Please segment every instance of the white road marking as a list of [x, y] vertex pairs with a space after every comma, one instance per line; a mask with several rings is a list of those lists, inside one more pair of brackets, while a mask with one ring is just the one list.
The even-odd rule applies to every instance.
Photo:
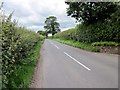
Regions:
[[58, 46], [51, 42], [50, 43], [56, 47], [58, 49], [60, 49]]
[[57, 49], [60, 49], [58, 46], [54, 45]]
[[65, 54], [76, 62], [82, 66], [89, 71], [90, 70], [92, 70], [86, 66], [74, 58], [67, 53], [65, 51], [64, 54]]

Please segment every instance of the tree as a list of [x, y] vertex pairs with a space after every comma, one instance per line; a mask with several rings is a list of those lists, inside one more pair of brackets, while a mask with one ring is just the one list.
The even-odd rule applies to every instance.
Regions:
[[113, 2], [115, 3], [111, 2], [66, 2], [68, 1], [64, 2], [68, 5], [70, 6], [67, 8], [67, 15], [73, 17], [78, 21], [81, 22], [79, 21], [83, 22], [83, 23], [88, 25], [94, 23], [98, 21], [103, 21], [109, 18], [110, 18], [111, 14], [116, 11], [117, 3]]
[[36, 32], [39, 33], [41, 35], [46, 36], [47, 39], [48, 35], [47, 29], [46, 31], [39, 30], [41, 31]]
[[3, 6], [4, 2], [1, 2], [0, 9], [1, 10]]
[[119, 22], [120, 24], [120, 1], [119, 1], [116, 12], [111, 15], [112, 21], [115, 22]]
[[43, 27], [49, 32], [47, 33], [52, 33], [52, 38], [54, 35], [54, 34], [58, 32], [59, 30], [60, 32], [59, 26], [60, 26], [58, 22], [57, 23], [57, 18], [54, 16], [48, 16], [50, 17], [46, 18], [45, 23], [46, 25]]

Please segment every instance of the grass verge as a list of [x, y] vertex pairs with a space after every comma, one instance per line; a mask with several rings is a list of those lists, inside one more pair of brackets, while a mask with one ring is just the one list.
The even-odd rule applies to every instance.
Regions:
[[110, 42], [107, 41], [105, 42], [96, 42], [92, 43], [92, 46], [120, 46], [120, 43], [116, 42], [114, 42], [108, 41]]
[[99, 49], [98, 49], [90, 44], [87, 44], [82, 42], [78, 42], [70, 40], [66, 40], [58, 39], [52, 39], [61, 43], [62, 43], [72, 46], [82, 49], [89, 51], [95, 52], [99, 52]]
[[28, 88], [31, 82], [35, 67], [37, 63], [38, 59], [40, 56], [40, 49], [43, 42], [42, 40], [42, 42], [40, 41], [39, 40], [33, 48], [24, 59], [21, 60], [22, 62], [21, 66], [20, 63], [17, 67], [16, 65], [17, 68], [13, 74], [10, 78], [11, 83], [14, 88]]

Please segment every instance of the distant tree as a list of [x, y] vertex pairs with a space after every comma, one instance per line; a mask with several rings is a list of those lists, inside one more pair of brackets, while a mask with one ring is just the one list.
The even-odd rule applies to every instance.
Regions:
[[66, 2], [68, 1], [64, 2], [68, 5], [70, 6], [67, 8], [67, 15], [73, 17], [78, 21], [84, 22], [84, 24], [90, 24], [94, 23], [98, 21], [103, 21], [107, 19], [108, 18], [110, 18], [111, 14], [116, 11], [117, 3], [109, 2]]
[[40, 33], [38, 34], [45, 36], [45, 34], [46, 36], [45, 31], [40, 30], [36, 33]]
[[47, 30], [45, 31], [40, 30], [36, 33], [39, 33], [41, 35], [46, 36], [46, 39], [48, 37], [48, 33]]
[[52, 33], [52, 38], [54, 35], [54, 34], [58, 32], [59, 30], [60, 32], [59, 26], [60, 26], [58, 22], [57, 23], [57, 18], [54, 16], [48, 16], [50, 17], [46, 18], [45, 23], [46, 25], [43, 27], [49, 32], [47, 33]]
[[1, 3], [0, 7], [0, 11], [2, 9], [4, 2], [1, 2], [0, 5]]

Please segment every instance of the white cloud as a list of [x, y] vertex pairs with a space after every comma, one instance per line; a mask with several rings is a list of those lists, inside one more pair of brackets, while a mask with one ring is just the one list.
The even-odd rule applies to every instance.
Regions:
[[61, 29], [73, 27], [75, 26], [75, 20], [70, 17], [67, 16], [66, 11], [67, 6], [64, 1], [66, 0], [4, 0], [5, 4], [4, 2], [4, 9], [7, 14], [13, 11], [14, 11], [14, 13], [13, 18], [17, 19], [21, 25], [23, 25], [30, 29], [33, 29], [33, 31], [38, 30], [45, 29], [43, 28], [45, 19], [49, 16], [52, 15], [56, 16], [61, 27], [60, 27]]
[[42, 30], [42, 26], [36, 26], [32, 25], [34, 26], [30, 26], [26, 28], [36, 32], [39, 30]]

